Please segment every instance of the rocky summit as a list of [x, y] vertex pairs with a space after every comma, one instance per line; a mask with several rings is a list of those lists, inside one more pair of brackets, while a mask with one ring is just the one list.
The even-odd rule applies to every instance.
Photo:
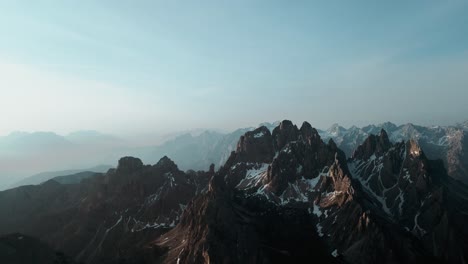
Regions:
[[[431, 160], [420, 140], [414, 139], [395, 142], [384, 127], [368, 135], [350, 155], [341, 149], [333, 138], [322, 139], [319, 131], [305, 121], [299, 128], [290, 121], [285, 120], [272, 130], [264, 126], [248, 131], [239, 138], [236, 148], [218, 170], [212, 165], [205, 171], [181, 171], [171, 159], [165, 156], [153, 165], [144, 165], [138, 158], [126, 157], [119, 160], [118, 167], [103, 174], [97, 174], [78, 183], [65, 185], [52, 180], [37, 186], [26, 186], [0, 192], [0, 214], [9, 216], [0, 218], [0, 234], [20, 232], [41, 240], [44, 244], [76, 262], [91, 263], [298, 263], [308, 262], [330, 263], [467, 263], [468, 256], [468, 187], [448, 175], [444, 160]], [[330, 132], [339, 135], [347, 132], [336, 125]], [[396, 129], [387, 123], [387, 128]]]

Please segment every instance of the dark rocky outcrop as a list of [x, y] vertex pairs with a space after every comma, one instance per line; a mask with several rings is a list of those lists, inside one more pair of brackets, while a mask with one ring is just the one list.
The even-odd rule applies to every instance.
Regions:
[[[277, 263], [300, 262], [306, 259], [312, 259], [319, 260], [323, 263], [338, 263], [338, 261], [329, 254], [326, 246], [319, 238], [313, 221], [305, 208], [282, 208], [255, 198], [248, 198], [228, 187], [222, 188], [214, 184], [212, 189], [194, 200], [189, 206], [178, 226], [160, 238], [152, 245], [153, 261], [167, 263]], [[214, 177], [223, 178], [223, 170]]]
[[140, 159], [132, 157], [122, 157], [118, 162], [117, 173], [123, 173], [121, 174], [128, 173], [132, 173], [141, 170], [143, 167], [143, 163]]
[[381, 130], [380, 134], [378, 136], [374, 135], [370, 135], [364, 142], [364, 143], [357, 148], [353, 154], [352, 158], [359, 159], [369, 159], [372, 155], [381, 156], [391, 147], [391, 143], [385, 130]]
[[263, 162], [270, 162], [274, 155], [274, 151], [272, 143], [272, 137], [270, 131], [264, 125], [252, 131], [245, 133], [245, 135], [241, 136], [236, 149], [237, 159], [240, 161]]
[[52, 180], [38, 186], [26, 186], [6, 191], [0, 193], [0, 214], [9, 216], [0, 218], [0, 234], [17, 231], [40, 238], [52, 248], [62, 251], [79, 262], [88, 263], [137, 263], [141, 260], [138, 253], [146, 244], [169, 230], [177, 224], [185, 207], [193, 197], [205, 190], [212, 173], [198, 172], [185, 173], [179, 170], [174, 162], [167, 157], [163, 157], [159, 162], [152, 166], [143, 164], [138, 158], [126, 157], [120, 159], [117, 169], [85, 179], [81, 183], [64, 185]]
[[280, 122], [279, 126], [273, 129], [272, 135], [274, 140], [274, 149], [277, 151], [281, 150], [287, 143], [297, 140], [299, 136], [298, 129], [290, 120], [285, 120], [281, 122]]

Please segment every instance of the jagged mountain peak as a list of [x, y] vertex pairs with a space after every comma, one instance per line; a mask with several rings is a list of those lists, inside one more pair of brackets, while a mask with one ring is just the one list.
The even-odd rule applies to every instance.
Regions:
[[329, 129], [327, 129], [327, 133], [328, 132], [331, 134], [336, 135], [340, 134], [345, 131], [346, 131], [346, 129], [338, 124], [339, 123], [335, 123], [331, 125]]
[[292, 121], [290, 120], [285, 120], [287, 119], [283, 120], [278, 124], [280, 125], [278, 125], [280, 129], [285, 129], [289, 127], [293, 127], [294, 125]]
[[468, 156], [466, 153], [468, 149], [468, 136], [465, 135], [468, 131], [468, 121], [466, 122], [451, 126], [424, 126], [408, 123], [398, 126], [391, 122], [387, 122], [376, 125], [371, 124], [358, 129], [348, 129], [340, 134], [333, 134], [328, 131], [321, 132], [320, 135], [325, 139], [333, 138], [338, 147], [344, 151], [348, 157], [352, 157], [357, 148], [367, 139], [370, 134], [378, 135], [383, 128], [386, 131], [391, 142], [405, 142], [411, 139], [416, 140], [423, 150], [429, 159], [442, 159], [445, 165], [448, 169], [449, 175], [454, 178], [460, 180], [466, 184], [468, 183]]
[[274, 147], [275, 151], [278, 151], [282, 149], [288, 142], [295, 141], [298, 139], [299, 135], [299, 131], [296, 125], [295, 125], [289, 120], [285, 120], [281, 121], [280, 125], [273, 129], [272, 136], [274, 140]]
[[262, 126], [254, 130], [246, 132], [243, 136], [241, 136], [238, 142], [236, 152], [238, 161], [264, 162], [270, 162], [274, 155], [274, 151], [272, 143], [272, 137], [268, 127]]
[[382, 128], [379, 135], [379, 140], [381, 145], [385, 146], [389, 146], [391, 145], [388, 134], [387, 134], [386, 130], [385, 130]]
[[168, 157], [167, 156], [163, 156], [154, 166], [154, 167], [163, 168], [164, 170], [171, 171], [178, 171], [178, 167], [175, 162]]
[[[322, 141], [318, 131], [307, 122], [303, 123], [300, 130], [291, 121], [285, 120], [282, 124], [274, 129], [272, 137], [266, 137], [262, 140], [251, 140], [251, 135], [259, 132], [255, 131], [249, 132], [240, 138], [238, 150], [225, 165], [232, 170], [227, 172], [222, 178], [227, 180], [229, 185], [236, 186], [244, 188], [253, 184], [257, 185], [262, 182], [268, 185], [267, 190], [279, 196], [288, 189], [288, 185], [300, 179], [312, 179], [317, 177], [325, 168], [327, 170], [338, 158], [345, 165], [345, 155], [336, 145], [332, 139], [327, 145]], [[249, 174], [248, 170], [257, 175], [263, 175], [261, 181], [258, 178], [255, 183], [250, 180], [250, 175], [245, 179], [245, 173]], [[259, 150], [265, 153], [269, 155], [258, 155]], [[269, 145], [267, 140], [271, 140]]]
[[[428, 252], [423, 254], [441, 255], [449, 251], [444, 257], [455, 263], [457, 258], [463, 258], [463, 245], [452, 249], [450, 245], [445, 243], [452, 228], [461, 228], [458, 224], [448, 222], [448, 214], [454, 214], [448, 205], [451, 194], [447, 189], [447, 185], [450, 181], [441, 161], [429, 160], [416, 140], [407, 140], [406, 142], [390, 143], [390, 148], [377, 155], [373, 155], [366, 160], [360, 155], [356, 155], [348, 161], [353, 178], [358, 182], [363, 193], [369, 196], [374, 212], [378, 212], [386, 218], [400, 226], [407, 232], [421, 241]], [[366, 148], [366, 142], [358, 148], [359, 149]], [[460, 215], [452, 217], [460, 219]], [[425, 245], [433, 245], [428, 247]]]
[[303, 130], [309, 130], [313, 129], [312, 126], [309, 122], [305, 121], [304, 121], [301, 126], [300, 130], [302, 131]]
[[257, 127], [265, 126], [266, 127], [270, 130], [270, 132], [276, 127], [280, 125], [281, 121], [276, 121], [274, 122], [264, 122], [260, 123]]
[[[440, 179], [445, 177], [440, 166], [440, 162], [434, 161], [427, 159], [417, 141], [410, 140], [393, 144], [391, 142], [386, 149], [374, 147], [375, 152], [362, 152], [362, 150], [369, 150], [369, 141], [375, 140], [375, 136], [371, 135], [358, 149], [357, 153], [350, 159], [351, 169], [354, 178], [358, 180], [368, 194], [376, 199], [385, 213], [396, 219], [403, 219], [409, 215], [415, 216], [417, 212], [416, 208], [420, 207], [424, 204], [424, 200], [433, 194], [438, 187], [434, 185], [434, 179], [440, 183]], [[403, 221], [408, 228], [415, 227], [415, 220], [411, 221], [407, 219]]]
[[304, 121], [300, 129], [300, 132], [303, 140], [305, 140], [310, 144], [320, 144], [321, 140], [321, 138], [317, 130], [318, 129], [313, 128], [309, 122]]
[[382, 127], [384, 129], [389, 132], [392, 132], [398, 128], [399, 127], [395, 124], [391, 122], [385, 122], [377, 125], [378, 127]]
[[119, 159], [117, 168], [116, 172], [122, 174], [135, 172], [141, 170], [144, 166], [142, 161], [138, 158], [127, 156]]
[[382, 156], [392, 145], [385, 130], [382, 128], [379, 135], [370, 134], [367, 138], [355, 151], [352, 156], [353, 159], [359, 159], [366, 160], [374, 156]]
[[[325, 258], [327, 263], [333, 262], [335, 256], [324, 247], [324, 243], [315, 239], [310, 239], [311, 235], [318, 238], [322, 233], [316, 233], [311, 211], [306, 208], [282, 207], [295, 202], [306, 202], [308, 193], [330, 168], [330, 173], [323, 193], [336, 186], [340, 193], [326, 194], [329, 204], [341, 204], [348, 200], [350, 179], [344, 174], [347, 170], [343, 153], [332, 142], [327, 145], [321, 141], [317, 131], [307, 123], [303, 124], [300, 131], [293, 123], [283, 122], [283, 126], [275, 127], [272, 137], [261, 128], [244, 134], [239, 141], [237, 151], [233, 153], [225, 165], [216, 173], [211, 182], [207, 193], [195, 199], [182, 218], [181, 223], [164, 238], [155, 242], [157, 250], [169, 249], [167, 262], [176, 261], [183, 263], [197, 262], [202, 263], [230, 261], [242, 263], [254, 258], [266, 263], [284, 262], [294, 260], [300, 255], [301, 257], [317, 254]], [[268, 150], [275, 155], [268, 160], [249, 155], [260, 149], [264, 149], [268, 139], [270, 140]], [[270, 231], [283, 227], [290, 231], [277, 233]], [[316, 137], [321, 144], [311, 144], [307, 141]], [[309, 239], [299, 239], [307, 229]], [[232, 249], [236, 244], [242, 247], [233, 253]], [[322, 250], [308, 250], [311, 245]], [[261, 132], [262, 136], [254, 137], [254, 135]], [[266, 246], [259, 246], [262, 240]], [[313, 192], [317, 194], [322, 190], [317, 190]], [[283, 223], [289, 223], [287, 229]], [[279, 255], [273, 252], [284, 252]]]
[[402, 125], [400, 129], [403, 132], [409, 134], [413, 134], [411, 135], [416, 136], [418, 133], [419, 135], [419, 129], [422, 128], [418, 126], [413, 124], [414, 123], [408, 123], [403, 125]]
[[336, 145], [333, 141], [329, 141], [329, 144], [325, 144], [322, 140], [317, 130], [311, 126], [309, 122], [304, 122], [299, 130], [290, 120], [283, 120], [278, 126], [273, 129], [273, 133], [269, 132], [268, 128], [262, 126], [252, 131], [249, 131], [240, 137], [237, 146], [233, 159], [237, 162], [252, 162], [269, 163], [273, 161], [273, 157], [278, 157], [283, 152], [290, 152], [292, 147], [295, 149], [302, 144], [307, 144], [313, 148], [315, 152], [320, 149], [327, 148], [334, 151], [339, 151]]

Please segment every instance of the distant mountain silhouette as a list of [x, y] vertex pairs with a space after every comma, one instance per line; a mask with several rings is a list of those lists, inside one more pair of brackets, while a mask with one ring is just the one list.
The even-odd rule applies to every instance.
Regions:
[[102, 174], [102, 173], [91, 171], [82, 171], [84, 172], [79, 172], [74, 174], [61, 176], [58, 176], [51, 179], [61, 184], [75, 184], [79, 183], [83, 180], [97, 175]]
[[[91, 168], [70, 170], [57, 171], [43, 172], [30, 176], [15, 183], [10, 187], [12, 188], [17, 187], [25, 185], [35, 185], [40, 184], [46, 181], [54, 178], [59, 181], [68, 181], [75, 182], [70, 178], [76, 178], [83, 177], [92, 173], [104, 173], [108, 171], [113, 166], [105, 165], [100, 165]], [[68, 177], [70, 179], [64, 179]]]

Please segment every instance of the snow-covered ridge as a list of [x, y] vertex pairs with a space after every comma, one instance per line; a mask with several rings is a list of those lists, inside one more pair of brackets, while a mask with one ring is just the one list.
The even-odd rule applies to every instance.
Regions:
[[[241, 189], [247, 189], [252, 188], [258, 186], [262, 183], [262, 180], [266, 177], [268, 168], [270, 164], [266, 163], [259, 163], [261, 164], [256, 164], [252, 165], [252, 167], [246, 171], [245, 176], [239, 183], [236, 187], [236, 188]], [[234, 168], [235, 169], [236, 165]]]
[[[410, 123], [398, 126], [389, 122], [377, 125], [371, 125], [359, 128], [355, 126], [348, 128], [343, 128], [337, 125], [332, 126], [330, 129], [318, 132], [324, 142], [332, 139], [340, 149], [344, 151], [347, 157], [351, 157], [358, 146], [362, 144], [371, 134], [378, 135], [383, 128], [386, 131], [391, 142], [396, 143], [404, 141], [412, 140], [416, 141], [429, 159], [442, 159], [447, 170], [450, 176], [467, 184], [468, 184], [468, 177], [465, 172], [468, 168], [468, 156], [466, 144], [468, 137], [468, 120], [464, 123], [451, 126], [423, 126], [415, 125]], [[414, 155], [419, 155], [415, 152]]]
[[355, 148], [359, 145], [371, 134], [379, 134], [380, 130], [383, 129], [387, 132], [391, 141], [395, 143], [398, 142], [413, 139], [420, 142], [431, 144], [443, 147], [449, 145], [449, 140], [457, 131], [468, 128], [468, 121], [463, 124], [458, 126], [421, 126], [410, 124], [412, 123], [398, 126], [389, 122], [377, 125], [371, 125], [359, 128], [360, 127], [353, 126], [347, 129], [336, 124], [335, 124], [327, 130], [319, 131], [320, 137], [325, 141], [331, 138], [336, 142], [339, 147], [342, 147], [346, 154], [349, 156]]
[[[245, 171], [245, 175], [236, 187], [237, 189], [246, 190], [251, 190], [253, 189], [257, 190], [248, 196], [254, 196], [263, 197], [275, 204], [281, 206], [287, 205], [292, 202], [297, 202], [310, 203], [313, 199], [311, 195], [318, 192], [317, 185], [321, 177], [325, 177], [329, 176], [328, 172], [329, 168], [325, 167], [316, 177], [309, 179], [302, 177], [288, 184], [288, 185], [281, 195], [277, 196], [269, 190], [269, 183], [265, 182], [270, 164], [265, 163], [257, 164], [247, 163], [251, 168]], [[296, 172], [301, 172], [303, 166], [299, 165]], [[235, 169], [240, 164], [235, 164], [231, 170]], [[286, 149], [282, 149], [287, 151]]]

